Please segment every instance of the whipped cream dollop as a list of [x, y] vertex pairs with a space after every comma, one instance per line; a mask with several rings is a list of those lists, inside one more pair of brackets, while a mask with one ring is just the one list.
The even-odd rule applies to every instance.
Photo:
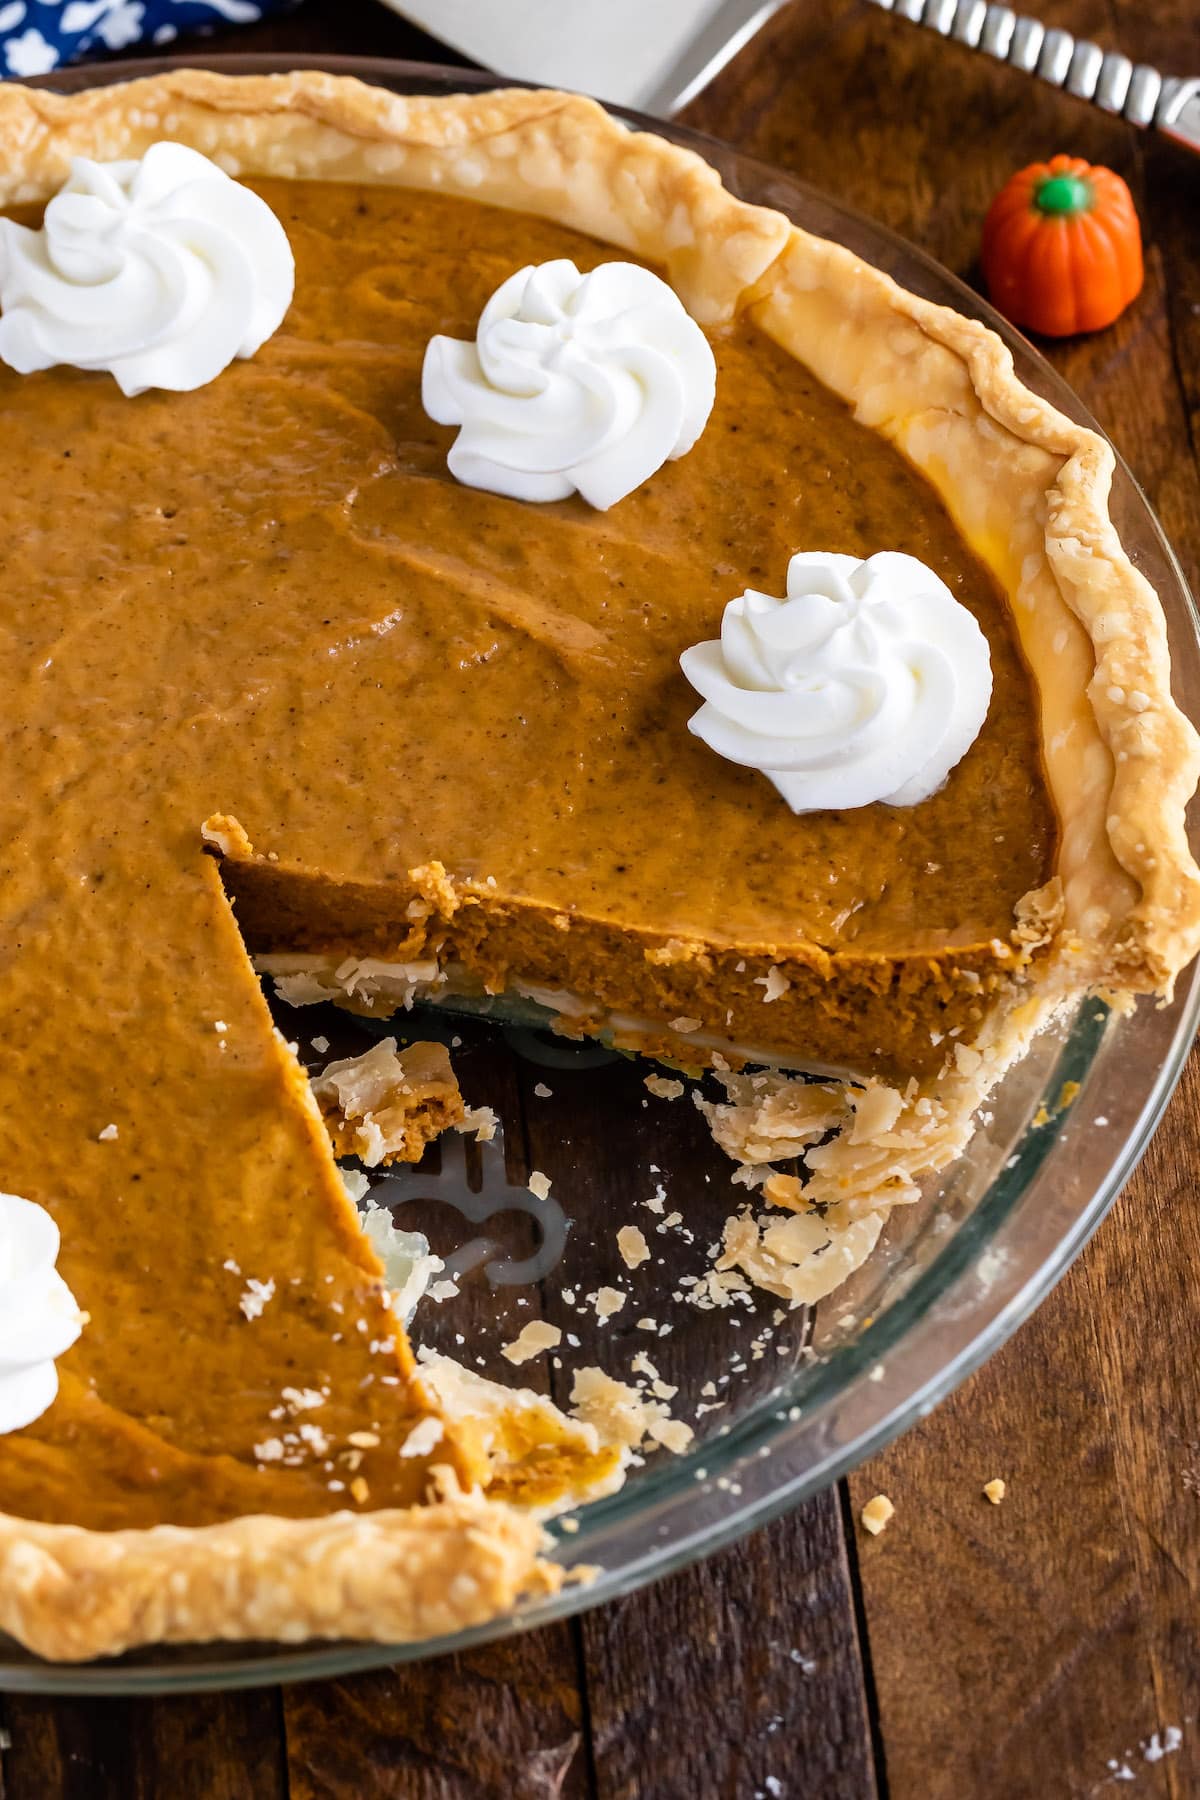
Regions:
[[23, 375], [61, 364], [111, 373], [128, 396], [153, 388], [188, 391], [209, 383], [236, 357], [249, 357], [279, 328], [294, 288], [294, 259], [285, 231], [267, 204], [196, 150], [168, 141], [153, 144], [141, 159], [103, 163], [74, 157], [68, 182], [47, 205], [40, 231], [0, 219], [0, 359]]
[[0, 1193], [0, 1434], [19, 1430], [40, 1416], [52, 1403], [59, 1387], [55, 1362], [79, 1336], [83, 1321], [78, 1305], [55, 1267], [60, 1243], [59, 1231], [50, 1214], [38, 1204], [13, 1195]]
[[935, 793], [972, 744], [984, 723], [992, 691], [989, 646], [976, 620], [934, 573], [914, 557], [886, 551], [863, 560], [835, 553], [796, 554], [789, 562], [785, 600], [748, 590], [725, 607], [720, 639], [693, 646], [681, 656], [681, 669], [706, 702], [689, 722], [690, 730], [720, 755], [767, 774], [794, 812], [855, 808], [879, 801], [910, 807]]
[[423, 372], [423, 405], [435, 422], [461, 427], [447, 458], [450, 471], [461, 483], [525, 501], [552, 501], [578, 491], [591, 506], [604, 511], [636, 489], [668, 460], [684, 456], [700, 437], [715, 401], [716, 365], [709, 342], [670, 286], [645, 268], [611, 261], [584, 275], [566, 258], [516, 271], [494, 294], [481, 314], [474, 343], [436, 335], [427, 346]]

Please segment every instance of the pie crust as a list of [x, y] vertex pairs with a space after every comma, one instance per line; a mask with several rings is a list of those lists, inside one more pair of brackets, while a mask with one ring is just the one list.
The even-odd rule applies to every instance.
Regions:
[[461, 1631], [510, 1610], [522, 1597], [555, 1591], [564, 1577], [560, 1567], [543, 1559], [545, 1530], [531, 1515], [472, 1494], [453, 1493], [433, 1504], [371, 1513], [336, 1513], [308, 1520], [254, 1515], [199, 1528], [158, 1527], [108, 1533], [0, 1516], [0, 1629], [51, 1661], [82, 1661], [152, 1643], [250, 1639], [296, 1642], [312, 1637], [350, 1637], [399, 1643]]
[[[1184, 810], [1200, 772], [1200, 741], [1171, 698], [1165, 624], [1155, 593], [1125, 555], [1106, 508], [1114, 458], [1106, 444], [1021, 386], [1003, 343], [982, 325], [912, 295], [844, 249], [731, 197], [701, 158], [658, 137], [628, 131], [590, 100], [545, 91], [402, 97], [324, 72], [241, 78], [185, 70], [66, 97], [9, 86], [0, 87], [0, 206], [45, 199], [63, 182], [72, 156], [132, 157], [163, 137], [191, 144], [234, 174], [349, 180], [431, 188], [544, 215], [660, 264], [701, 323], [723, 322], [742, 308], [930, 478], [966, 540], [1002, 583], [1039, 693], [1047, 780], [1061, 826], [1056, 876], [1021, 909], [1038, 956], [1034, 1006], [1040, 1017], [1054, 994], [1094, 987], [1165, 995], [1200, 943], [1200, 878], [1185, 839]], [[97, 1532], [0, 1516], [0, 1627], [46, 1657], [79, 1660], [159, 1640], [339, 1636], [398, 1641], [440, 1634], [482, 1621], [561, 1581], [536, 1519], [477, 1495], [446, 1491], [437, 1503], [404, 1511], [298, 1520], [253, 1516], [205, 1528]]]

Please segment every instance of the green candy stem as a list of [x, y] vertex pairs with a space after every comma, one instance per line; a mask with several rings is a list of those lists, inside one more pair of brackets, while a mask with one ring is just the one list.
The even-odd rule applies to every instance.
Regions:
[[1093, 203], [1093, 192], [1090, 184], [1085, 178], [1069, 175], [1059, 175], [1048, 178], [1040, 183], [1034, 194], [1034, 201], [1038, 210], [1045, 214], [1053, 216], [1074, 216], [1089, 211]]

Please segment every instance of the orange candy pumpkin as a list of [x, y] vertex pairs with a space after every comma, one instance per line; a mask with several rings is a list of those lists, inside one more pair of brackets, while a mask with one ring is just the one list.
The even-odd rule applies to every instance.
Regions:
[[997, 307], [1013, 322], [1048, 336], [1064, 336], [1098, 330], [1112, 323], [1141, 290], [1144, 278], [1141, 229], [1126, 182], [1111, 170], [1060, 154], [1046, 163], [1033, 164], [1013, 176], [992, 202], [983, 227], [982, 265], [990, 295]]

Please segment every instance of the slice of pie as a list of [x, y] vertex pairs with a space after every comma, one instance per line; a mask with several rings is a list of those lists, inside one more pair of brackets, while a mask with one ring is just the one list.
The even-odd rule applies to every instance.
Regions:
[[[976, 1103], [1054, 1005], [1085, 989], [1164, 993], [1198, 946], [1200, 888], [1182, 817], [1198, 771], [1195, 734], [1171, 702], [1164, 617], [1106, 516], [1110, 451], [1016, 383], [1005, 347], [979, 325], [913, 297], [839, 247], [732, 198], [699, 158], [568, 95], [516, 92], [406, 99], [321, 73], [240, 80], [184, 71], [70, 97], [0, 89], [0, 207], [31, 226], [77, 157], [138, 158], [164, 139], [205, 153], [267, 200], [296, 256], [295, 294], [280, 331], [203, 387], [127, 397], [107, 374], [60, 367], [23, 375], [0, 366], [3, 789], [0, 793], [0, 1185], [51, 1214], [62, 1240], [57, 1266], [86, 1316], [46, 1409], [0, 1437], [0, 1627], [48, 1657], [80, 1658], [173, 1638], [433, 1635], [491, 1617], [558, 1576], [541, 1558], [543, 1512], [619, 1478], [619, 1449], [532, 1397], [453, 1408], [419, 1378], [302, 1067], [272, 1026], [250, 956], [297, 1002], [331, 995], [380, 1014], [419, 996], [515, 991], [549, 1003], [565, 1028], [700, 1062], [715, 1052], [849, 1072], [897, 1101], [851, 1108], [853, 1154], [826, 1164], [826, 1185], [852, 1211], [872, 1144], [917, 1143], [928, 1160], [962, 1142]], [[812, 549], [858, 559], [899, 551], [935, 572], [987, 638], [993, 691], [984, 726], [940, 789], [918, 803], [793, 812], [770, 783], [688, 733], [696, 699], [677, 665], [743, 590], [779, 593], [791, 556]], [[432, 336], [469, 340], [487, 298], [516, 270], [569, 258], [583, 272], [617, 256], [658, 269], [706, 332], [717, 362], [716, 405], [696, 444], [603, 512], [576, 495], [535, 504], [460, 484], [446, 470], [453, 434], [422, 407], [421, 365]], [[415, 1070], [414, 1110], [448, 1123], [458, 1102], [443, 1068]], [[332, 1122], [339, 1149], [388, 1148], [363, 1129], [369, 1102]], [[896, 1181], [886, 1153], [861, 1204], [878, 1208]]]

